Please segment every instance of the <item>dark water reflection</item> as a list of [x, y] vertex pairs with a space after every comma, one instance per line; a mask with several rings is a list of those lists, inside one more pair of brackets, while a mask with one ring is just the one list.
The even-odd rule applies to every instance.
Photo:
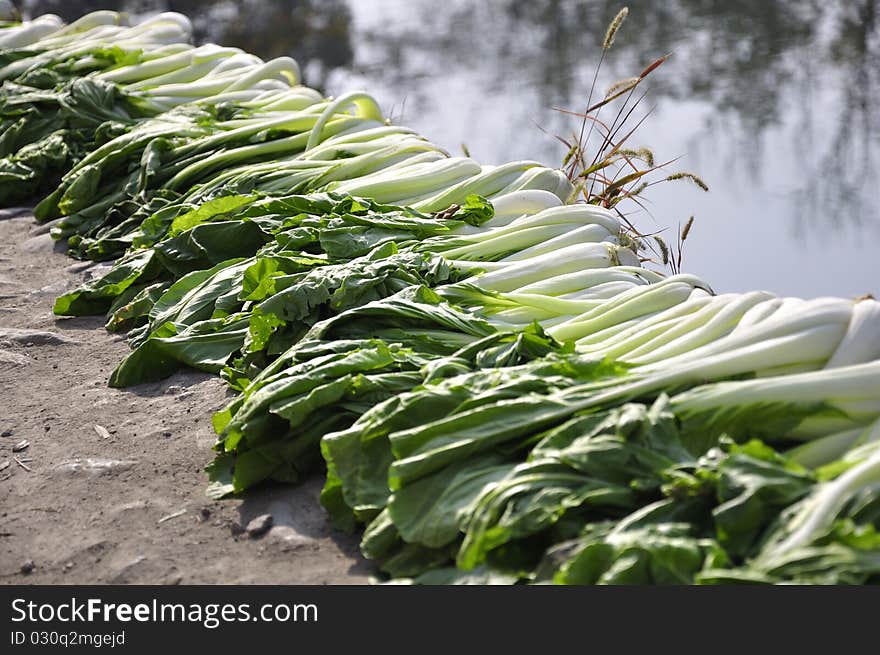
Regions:
[[[673, 226], [694, 214], [698, 220], [685, 249], [684, 268], [702, 275], [720, 290], [758, 288], [802, 295], [880, 293], [880, 212], [876, 205], [880, 125], [875, 105], [880, 93], [880, 34], [877, 0], [629, 0], [630, 15], [604, 65], [599, 87], [633, 74], [660, 55], [672, 51], [673, 57], [650, 78], [648, 102], [655, 107], [633, 144], [650, 146], [661, 160], [679, 156], [676, 167], [696, 171], [712, 186], [709, 194], [673, 183], [651, 187], [649, 214], [634, 215], [645, 230]], [[576, 124], [550, 107], [583, 108], [597, 62], [605, 27], [622, 3], [618, 0], [445, 0], [156, 0], [126, 1], [32, 0], [23, 4], [36, 13], [51, 10], [71, 18], [93, 8], [115, 6], [134, 12], [170, 8], [193, 16], [199, 39], [240, 46], [265, 57], [291, 53], [304, 67], [307, 82], [333, 93], [359, 87], [374, 93], [389, 113], [454, 151], [464, 142], [473, 155], [486, 163], [523, 157], [557, 165], [565, 151], [549, 134], [569, 134]]]

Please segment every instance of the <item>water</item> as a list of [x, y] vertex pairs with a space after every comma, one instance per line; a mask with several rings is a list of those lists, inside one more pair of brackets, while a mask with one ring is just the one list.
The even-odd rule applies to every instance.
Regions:
[[[659, 161], [678, 158], [669, 170], [695, 171], [711, 186], [708, 194], [684, 182], [657, 184], [644, 193], [648, 212], [621, 204], [643, 232], [661, 231], [673, 243], [678, 226], [694, 214], [695, 224], [683, 249], [683, 270], [701, 275], [719, 291], [761, 288], [795, 296], [880, 294], [880, 216], [875, 199], [880, 183], [877, 101], [880, 72], [879, 0], [663, 0], [633, 0], [627, 20], [603, 64], [597, 88], [602, 92], [612, 81], [635, 74], [659, 56], [671, 51], [672, 57], [647, 79], [648, 94], [633, 118], [653, 109], [631, 140], [631, 146], [650, 146]], [[35, 13], [50, 10], [74, 16], [96, 7], [120, 7], [132, 11], [175, 9], [195, 18], [198, 38], [241, 46], [264, 57], [291, 54], [302, 64], [307, 82], [333, 94], [360, 88], [371, 92], [395, 120], [409, 125], [457, 154], [464, 143], [472, 156], [487, 164], [525, 158], [560, 165], [566, 150], [552, 135], [569, 135], [580, 123], [552, 107], [583, 110], [596, 67], [606, 26], [622, 4], [600, 0], [500, 0], [492, 3], [468, 0], [373, 0], [327, 1], [186, 0], [110, 2], [32, 0], [24, 4]]]

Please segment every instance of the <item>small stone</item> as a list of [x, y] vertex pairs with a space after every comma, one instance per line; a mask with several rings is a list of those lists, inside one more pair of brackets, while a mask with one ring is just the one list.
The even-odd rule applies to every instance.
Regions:
[[0, 433], [0, 436], [4, 437], [8, 437], [14, 435], [14, 431], [11, 429], [7, 429]]
[[202, 507], [199, 514], [201, 521], [205, 521], [209, 519], [211, 515], [211, 510], [206, 507]]
[[127, 470], [139, 463], [134, 460], [117, 460], [97, 458], [76, 458], [61, 463], [54, 467], [54, 471], [67, 474], [76, 475], [84, 474], [90, 477], [95, 477]]
[[12, 447], [12, 452], [21, 452], [25, 450], [30, 446], [30, 442], [26, 439], [19, 442]]
[[10, 462], [9, 460], [5, 460], [2, 462], [0, 462], [0, 472], [1, 472], [10, 466]]
[[20, 570], [22, 574], [27, 575], [31, 573], [35, 568], [35, 564], [32, 559], [28, 559], [21, 565]]
[[163, 437], [165, 437], [167, 438], [172, 436], [172, 432], [167, 430], [162, 432]]
[[3, 364], [15, 367], [25, 365], [33, 361], [29, 357], [10, 351], [3, 349], [2, 344], [4, 342], [0, 342], [0, 364]]
[[237, 536], [242, 534], [245, 530], [240, 523], [236, 522], [231, 522], [229, 525], [230, 533], [231, 531], [232, 536]]
[[90, 261], [85, 261], [83, 262], [79, 262], [68, 266], [67, 270], [73, 273], [77, 273], [82, 272], [91, 267], [95, 265], [95, 263]]
[[262, 514], [251, 520], [247, 525], [245, 529], [248, 534], [251, 538], [258, 538], [267, 532], [272, 526], [273, 522], [273, 518], [271, 514]]
[[26, 345], [30, 347], [37, 346], [71, 344], [77, 342], [63, 334], [42, 330], [26, 329], [6, 328], [4, 327], [0, 329], [0, 339]]

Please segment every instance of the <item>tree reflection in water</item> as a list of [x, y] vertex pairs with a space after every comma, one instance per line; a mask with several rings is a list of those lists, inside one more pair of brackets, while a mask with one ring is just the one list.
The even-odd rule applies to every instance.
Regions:
[[[790, 195], [791, 217], [798, 229], [847, 223], [856, 230], [879, 220], [871, 198], [875, 187], [878, 126], [872, 100], [877, 98], [879, 32], [875, 19], [877, 0], [806, 1], [802, 0], [667, 0], [629, 0], [630, 13], [609, 61], [606, 83], [632, 74], [659, 55], [671, 51], [675, 58], [651, 77], [651, 98], [665, 107], [664, 101], [697, 101], [711, 106], [700, 132], [719, 135], [725, 143], [714, 153], [753, 181], [772, 185], [774, 172], [765, 168], [767, 133], [781, 127], [790, 127], [792, 162], [801, 183], [779, 192]], [[509, 0], [502, 2], [452, 2], [440, 12], [430, 0], [408, 2], [410, 21], [381, 24], [381, 29], [365, 35], [371, 47], [368, 60], [356, 51], [355, 66], [371, 72], [381, 68], [387, 85], [408, 89], [407, 102], [419, 109], [437, 101], [437, 97], [420, 98], [420, 80], [441, 78], [457, 68], [478, 68], [485, 74], [478, 78], [486, 97], [503, 90], [520, 89], [520, 98], [531, 103], [528, 116], [540, 115], [550, 131], [566, 131], [567, 121], [546, 111], [550, 105], [580, 108], [600, 53], [600, 38], [621, 1]], [[551, 141], [531, 144], [549, 162], [562, 156]], [[714, 179], [716, 189], [730, 180]]]

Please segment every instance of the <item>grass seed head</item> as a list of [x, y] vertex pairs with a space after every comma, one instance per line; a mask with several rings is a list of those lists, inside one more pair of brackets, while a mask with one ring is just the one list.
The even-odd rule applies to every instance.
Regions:
[[654, 235], [652, 238], [656, 243], [659, 249], [662, 259], [662, 263], [667, 266], [669, 262], [669, 247], [661, 237]]
[[708, 185], [698, 176], [692, 173], [686, 172], [679, 172], [671, 175], [666, 178], [666, 181], [672, 181], [684, 179], [691, 181], [703, 190], [708, 192], [709, 188]]
[[692, 214], [689, 218], [681, 232], [681, 241], [684, 242], [687, 238], [694, 222], [694, 217]]
[[614, 83], [607, 89], [605, 97], [608, 98], [622, 91], [628, 90], [636, 86], [640, 82], [641, 78], [637, 77], [630, 77], [619, 80]]
[[616, 34], [626, 18], [628, 14], [628, 8], [625, 7], [620, 10], [612, 21], [607, 30], [603, 43], [603, 50], [608, 50], [613, 44]]

